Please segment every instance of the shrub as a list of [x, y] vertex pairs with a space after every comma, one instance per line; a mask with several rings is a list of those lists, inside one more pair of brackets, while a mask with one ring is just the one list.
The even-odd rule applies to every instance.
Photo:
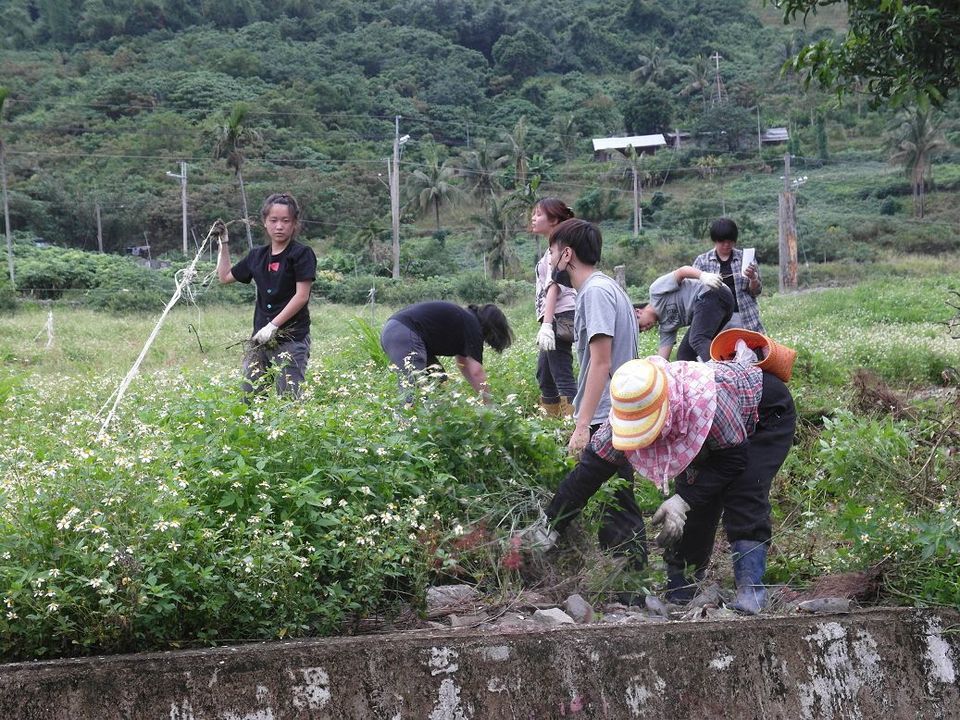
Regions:
[[464, 274], [456, 278], [454, 286], [457, 295], [463, 303], [488, 303], [493, 302], [497, 299], [498, 291], [497, 283], [479, 272]]
[[619, 194], [599, 188], [594, 188], [582, 194], [574, 203], [574, 208], [577, 216], [592, 222], [598, 222], [608, 219], [618, 217], [620, 212]]
[[880, 205], [879, 213], [884, 216], [892, 216], [901, 212], [902, 208], [900, 201], [893, 197], [887, 196], [889, 197], [884, 198]]
[[532, 301], [534, 294], [534, 285], [529, 282], [517, 280], [501, 280], [497, 282], [497, 293], [495, 301], [500, 304], [508, 306], [527, 301]]
[[455, 298], [455, 291], [453, 282], [445, 277], [432, 277], [413, 281], [402, 281], [398, 282], [390, 281], [384, 284], [380, 297], [380, 301], [393, 306], [407, 305], [413, 303], [428, 300], [450, 300]]
[[143, 269], [131, 263], [129, 265], [118, 267], [106, 276], [99, 277], [97, 285], [84, 295], [83, 304], [93, 309], [116, 311], [160, 311], [171, 298], [175, 288], [174, 280], [155, 271]]
[[15, 289], [8, 281], [0, 279], [0, 311], [14, 311], [17, 306], [17, 297]]
[[369, 301], [371, 289], [376, 288], [378, 293], [387, 280], [370, 275], [348, 276], [337, 282], [331, 284], [326, 291], [326, 297], [329, 301], [342, 304], [361, 305]]
[[[495, 409], [480, 407], [472, 392], [458, 392], [459, 379], [419, 397], [417, 408], [384, 421], [384, 410], [396, 402], [396, 385], [389, 374], [351, 355], [346, 364], [315, 372], [299, 404], [272, 396], [249, 406], [218, 383], [185, 379], [181, 373], [146, 389], [118, 419], [109, 438], [91, 445], [88, 411], [54, 412], [37, 393], [10, 393], [2, 412], [42, 419], [30, 442], [40, 455], [22, 455], [18, 482], [4, 486], [5, 513], [0, 520], [0, 580], [6, 605], [0, 617], [0, 658], [17, 659], [165, 648], [184, 640], [210, 643], [232, 638], [263, 639], [341, 633], [355, 620], [374, 613], [392, 613], [422, 596], [428, 573], [446, 574], [465, 525], [484, 520], [492, 529], [519, 504], [529, 502], [530, 489], [555, 482], [565, 467], [563, 448], [553, 435], [507, 402]], [[45, 392], [64, 393], [62, 383], [47, 384]], [[485, 582], [478, 565], [474, 581]]]

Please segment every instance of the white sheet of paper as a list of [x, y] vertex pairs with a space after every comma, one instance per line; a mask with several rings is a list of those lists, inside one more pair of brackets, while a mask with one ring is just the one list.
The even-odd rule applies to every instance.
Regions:
[[748, 267], [755, 262], [755, 248], [743, 248], [742, 267], [742, 274], [746, 276], [745, 272]]

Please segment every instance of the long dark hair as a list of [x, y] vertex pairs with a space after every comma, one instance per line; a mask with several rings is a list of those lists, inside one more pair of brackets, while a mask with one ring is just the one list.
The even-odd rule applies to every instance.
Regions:
[[506, 316], [499, 307], [494, 304], [487, 304], [480, 306], [472, 304], [467, 307], [476, 315], [480, 323], [484, 341], [493, 348], [496, 352], [501, 353], [513, 343], [513, 334]]
[[555, 197], [547, 197], [541, 199], [535, 204], [547, 217], [552, 223], [556, 224], [562, 222], [575, 216], [574, 211], [561, 200]]

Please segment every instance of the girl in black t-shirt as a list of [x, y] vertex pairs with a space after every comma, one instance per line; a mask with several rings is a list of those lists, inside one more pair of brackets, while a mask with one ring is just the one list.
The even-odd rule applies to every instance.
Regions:
[[242, 365], [248, 392], [261, 389], [261, 380], [271, 366], [278, 367], [276, 386], [279, 393], [299, 394], [299, 385], [303, 380], [310, 352], [310, 317], [308, 307], [311, 286], [316, 276], [316, 257], [312, 249], [296, 240], [301, 224], [301, 209], [295, 198], [286, 192], [268, 196], [261, 209], [261, 218], [270, 243], [253, 249], [241, 260], [231, 267], [227, 230], [222, 222], [216, 229], [220, 242], [217, 270], [220, 283], [255, 282], [257, 290], [252, 337]]
[[[441, 366], [437, 356], [454, 356], [462, 374], [488, 405], [491, 399], [482, 362], [484, 341], [500, 353], [512, 343], [512, 332], [503, 313], [496, 305], [488, 304], [481, 306], [471, 305], [465, 308], [450, 302], [431, 301], [414, 304], [399, 311], [386, 321], [381, 334], [381, 345], [393, 364], [402, 372], [401, 385], [412, 382], [412, 372], [424, 370], [431, 366]], [[412, 397], [408, 392], [407, 401], [412, 403]]]

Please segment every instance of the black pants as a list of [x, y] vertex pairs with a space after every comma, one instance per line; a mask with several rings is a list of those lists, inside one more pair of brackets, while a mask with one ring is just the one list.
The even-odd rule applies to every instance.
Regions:
[[710, 343], [733, 316], [733, 294], [725, 287], [704, 292], [695, 302], [691, 323], [677, 350], [677, 360], [686, 361], [708, 361], [710, 357]]
[[537, 370], [536, 374], [541, 396], [544, 402], [558, 402], [561, 396], [566, 397], [571, 403], [577, 392], [577, 382], [573, 371], [572, 348], [572, 343], [557, 339], [555, 349], [551, 351], [539, 351]]
[[759, 419], [755, 432], [741, 447], [709, 454], [697, 459], [686, 474], [676, 479], [676, 492], [690, 505], [682, 538], [679, 544], [664, 554], [668, 564], [680, 566], [689, 565], [699, 569], [707, 566], [712, 552], [717, 528], [721, 518], [729, 541], [746, 540], [769, 542], [771, 535], [769, 492], [772, 482], [792, 446], [796, 422], [796, 412], [791, 394], [783, 382], [769, 373], [763, 373], [762, 398], [758, 409]]
[[[631, 545], [630, 552], [639, 552], [646, 558], [646, 538], [644, 522], [633, 492], [633, 471], [629, 463], [618, 465], [601, 459], [589, 445], [582, 453], [576, 467], [564, 478], [545, 512], [556, 530], [561, 533], [583, 509], [589, 500], [607, 480], [617, 474], [627, 482], [626, 487], [622, 487], [614, 493], [614, 501], [604, 508], [598, 539], [601, 546], [608, 549]], [[596, 430], [599, 425], [591, 427], [591, 436]]]

